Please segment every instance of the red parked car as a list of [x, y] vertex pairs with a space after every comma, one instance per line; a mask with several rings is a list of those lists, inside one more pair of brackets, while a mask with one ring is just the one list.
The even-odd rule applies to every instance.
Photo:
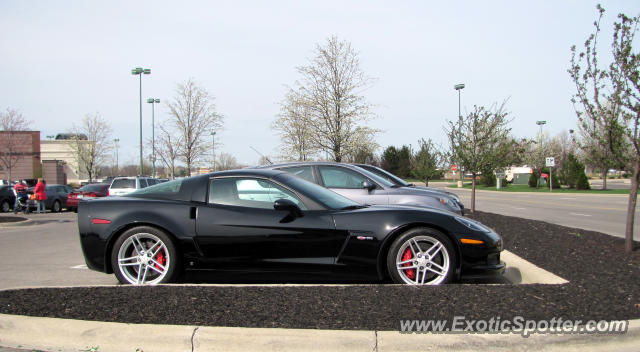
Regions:
[[105, 197], [109, 195], [109, 191], [110, 184], [90, 184], [82, 187], [75, 191], [68, 194], [67, 205], [68, 208], [77, 211], [79, 199], [88, 198]]

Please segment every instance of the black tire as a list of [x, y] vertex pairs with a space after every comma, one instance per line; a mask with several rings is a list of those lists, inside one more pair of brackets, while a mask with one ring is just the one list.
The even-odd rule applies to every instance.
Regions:
[[9, 212], [11, 211], [11, 207], [10, 203], [6, 200], [3, 200], [0, 206], [0, 210], [3, 212]]
[[[170, 236], [158, 229], [146, 226], [140, 226], [128, 230], [121, 234], [114, 244], [111, 255], [111, 261], [113, 270], [115, 275], [120, 282], [124, 284], [158, 284], [174, 282], [179, 274], [179, 269], [181, 264], [175, 244]], [[161, 248], [157, 255], [148, 258], [149, 253], [140, 253], [147, 249], [152, 248], [156, 244], [159, 239], [165, 247]], [[119, 266], [119, 258], [135, 258], [135, 260], [123, 261], [123, 264], [131, 264], [127, 266]], [[143, 247], [138, 253], [134, 252], [141, 243]], [[145, 260], [150, 260], [146, 263], [140, 263], [139, 257]], [[146, 277], [149, 276], [149, 280], [145, 282]], [[134, 244], [136, 238], [140, 240]], [[146, 274], [143, 274], [142, 269], [144, 269]], [[132, 248], [133, 245], [136, 249]]]
[[61, 212], [62, 210], [61, 204], [59, 200], [55, 200], [52, 206], [52, 212], [57, 213], [57, 212]]
[[[393, 282], [399, 284], [428, 285], [437, 285], [447, 283], [453, 279], [457, 263], [456, 253], [449, 237], [437, 230], [425, 227], [410, 229], [394, 240], [389, 249], [387, 256], [387, 268]], [[398, 268], [410, 267], [404, 270]], [[417, 243], [418, 249], [414, 249]]]

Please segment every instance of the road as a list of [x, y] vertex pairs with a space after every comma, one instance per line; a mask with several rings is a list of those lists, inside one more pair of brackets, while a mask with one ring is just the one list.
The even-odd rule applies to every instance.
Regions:
[[[477, 191], [476, 196], [476, 210], [549, 222], [561, 225], [606, 233], [618, 237], [624, 237], [628, 195], [565, 193], [560, 194], [544, 193]], [[470, 200], [471, 190], [454, 188], [445, 188], [459, 195], [466, 207], [470, 208]], [[636, 224], [634, 231], [634, 240], [640, 240], [640, 224]], [[432, 182], [429, 186], [443, 188], [448, 184], [440, 182]], [[636, 219], [639, 210], [636, 208]]]

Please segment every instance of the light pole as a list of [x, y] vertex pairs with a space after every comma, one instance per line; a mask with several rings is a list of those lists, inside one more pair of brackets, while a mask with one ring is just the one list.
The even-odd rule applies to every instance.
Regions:
[[[459, 95], [459, 112], [458, 116], [460, 120], [462, 118], [461, 113], [461, 90], [465, 88], [465, 84], [456, 84], [455, 86], [454, 84], [454, 89], [458, 91]], [[457, 185], [459, 188], [463, 187], [463, 178], [462, 173], [463, 173], [461, 165], [458, 165], [459, 179]]]
[[[535, 122], [539, 127], [540, 125], [540, 130], [539, 135], [538, 142], [541, 153], [541, 155], [543, 150], [542, 145], [542, 137], [543, 125], [547, 124], [546, 123], [546, 120], [539, 120]], [[540, 184], [540, 179], [538, 179], [538, 187]], [[544, 156], [541, 157], [544, 158]], [[541, 177], [541, 174], [540, 175]]]
[[215, 136], [216, 132], [214, 131], [211, 132], [212, 140], [212, 171], [215, 172]]
[[116, 157], [116, 171], [117, 173], [119, 169], [118, 152], [118, 142], [121, 141], [117, 138], [113, 140], [113, 141], [115, 145]]
[[154, 109], [155, 103], [160, 103], [160, 99], [149, 98], [148, 97], [147, 102], [152, 104], [152, 158], [153, 178], [157, 177], [156, 176], [156, 172], [155, 163], [156, 159], [155, 154], [155, 126]]
[[139, 140], [140, 146], [139, 145], [140, 151], [139, 149], [140, 159], [140, 165], [139, 174], [142, 175], [143, 173], [143, 157], [142, 134], [142, 107], [141, 78], [143, 74], [150, 74], [152, 70], [138, 67], [131, 70], [131, 75], [139, 75], [139, 110], [140, 118], [139, 127], [140, 131], [139, 132], [140, 136]]

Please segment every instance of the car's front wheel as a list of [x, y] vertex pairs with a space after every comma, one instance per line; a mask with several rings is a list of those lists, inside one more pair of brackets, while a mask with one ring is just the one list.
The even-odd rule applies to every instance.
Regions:
[[456, 266], [456, 257], [453, 246], [448, 237], [439, 231], [429, 228], [414, 228], [399, 236], [392, 244], [387, 256], [387, 267], [393, 281], [400, 284], [423, 285], [437, 285], [445, 283], [451, 280]]
[[113, 247], [111, 258], [113, 270], [118, 280], [123, 284], [146, 285], [172, 282], [178, 272], [179, 260], [176, 248], [171, 238], [164, 232], [155, 228], [143, 226], [130, 229], [123, 233], [116, 241]]

